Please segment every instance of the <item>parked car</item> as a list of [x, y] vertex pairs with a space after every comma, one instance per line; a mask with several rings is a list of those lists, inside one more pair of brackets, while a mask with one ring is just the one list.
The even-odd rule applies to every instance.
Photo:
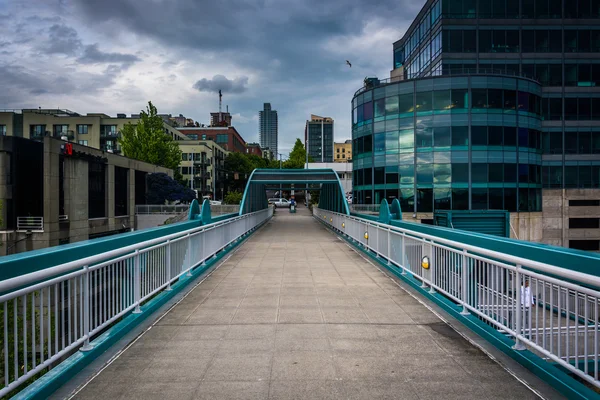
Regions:
[[281, 198], [270, 198], [272, 199], [268, 199], [269, 204], [273, 204], [275, 208], [280, 207], [284, 208], [288, 208], [290, 207], [290, 203], [287, 199]]

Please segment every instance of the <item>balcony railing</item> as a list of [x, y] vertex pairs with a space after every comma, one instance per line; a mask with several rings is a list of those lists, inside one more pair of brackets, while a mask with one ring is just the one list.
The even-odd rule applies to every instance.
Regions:
[[23, 231], [44, 232], [44, 226], [43, 217], [36, 217], [28, 216], [26, 217], [17, 217], [17, 231]]
[[119, 136], [119, 133], [115, 131], [116, 132], [110, 131], [104, 131], [106, 132], [101, 132], [100, 135], [103, 138], [111, 137], [115, 137], [115, 138]]
[[455, 68], [445, 71], [430, 71], [428, 76], [426, 72], [422, 72], [413, 74], [407, 74], [407, 77], [400, 76], [396, 77], [383, 79], [373, 78], [365, 78], [363, 87], [355, 92], [354, 96], [356, 96], [363, 92], [392, 83], [396, 83], [403, 82], [415, 79], [422, 79], [439, 77], [444, 76], [477, 75], [493, 75], [514, 77], [530, 79], [539, 82], [539, 81], [535, 76], [531, 76], [514, 71], [507, 71], [499, 69], [489, 69], [481, 68], [477, 69], [471, 68]]

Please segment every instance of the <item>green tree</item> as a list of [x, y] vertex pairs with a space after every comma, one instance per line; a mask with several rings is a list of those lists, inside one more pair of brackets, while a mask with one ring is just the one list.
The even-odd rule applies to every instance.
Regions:
[[[283, 168], [290, 169], [304, 169], [306, 161], [306, 151], [304, 145], [298, 137], [293, 148], [289, 154], [289, 156], [287, 160], [283, 162]], [[309, 163], [313, 159], [309, 157]]]
[[140, 118], [136, 126], [129, 123], [122, 128], [119, 142], [125, 156], [131, 158], [167, 168], [176, 171], [181, 161], [181, 151], [176, 143], [171, 136], [165, 133], [162, 117], [158, 116], [156, 107], [150, 101], [145, 111], [141, 111]]
[[225, 204], [229, 204], [236, 205], [241, 203], [243, 196], [242, 192], [236, 191], [232, 191], [228, 193], [227, 194], [224, 200]]

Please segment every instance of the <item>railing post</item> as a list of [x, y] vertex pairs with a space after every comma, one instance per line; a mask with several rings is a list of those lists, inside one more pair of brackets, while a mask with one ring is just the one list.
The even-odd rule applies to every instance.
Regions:
[[80, 350], [84, 352], [93, 349], [90, 345], [90, 289], [89, 268], [87, 265], [83, 267], [85, 272], [83, 276], [84, 280], [83, 295], [83, 322], [82, 320], [85, 339], [84, 343]]
[[134, 294], [135, 310], [132, 312], [135, 314], [141, 313], [140, 303], [141, 295], [141, 267], [139, 250], [135, 250], [134, 261]]
[[171, 241], [167, 239], [166, 252], [166, 274], [167, 286], [166, 291], [171, 291]]
[[437, 262], [435, 255], [436, 253], [433, 241], [430, 241], [431, 245], [431, 250], [430, 271], [430, 287], [429, 292], [430, 294], [434, 294], [437, 292], [434, 288], [435, 271], [436, 265], [436, 260]]
[[402, 234], [402, 250], [401, 248], [402, 254], [402, 264], [401, 262], [402, 268], [402, 275], [407, 275], [406, 268], [406, 263], [407, 259], [406, 254], [406, 235], [403, 231]]
[[463, 249], [461, 270], [462, 268], [461, 275], [461, 299], [463, 308], [460, 314], [465, 316], [470, 314], [466, 306], [468, 299], [468, 272], [469, 274], [467, 251]]
[[391, 229], [388, 228], [387, 231], [387, 265], [391, 265]]
[[188, 252], [187, 250], [188, 256], [188, 263], [187, 276], [191, 276], [192, 275], [191, 271], [192, 263], [192, 254], [191, 237], [189, 233], [187, 235], [187, 242]]
[[526, 350], [526, 348], [520, 340], [519, 336], [521, 335], [522, 323], [522, 317], [523, 315], [522, 310], [521, 291], [522, 281], [521, 283], [522, 278], [520, 270], [522, 265], [516, 265], [515, 278], [516, 283], [514, 286], [516, 294], [516, 302], [515, 306], [516, 310], [516, 319], [515, 340], [515, 344], [512, 348], [519, 351]]

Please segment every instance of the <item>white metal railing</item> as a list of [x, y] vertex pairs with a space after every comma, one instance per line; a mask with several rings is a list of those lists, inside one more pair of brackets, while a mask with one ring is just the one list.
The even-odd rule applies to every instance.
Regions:
[[121, 248], [6, 280], [0, 282], [0, 335], [3, 339], [0, 362], [0, 398], [12, 391], [37, 374], [57, 364], [63, 358], [79, 348], [83, 351], [90, 350], [90, 340], [101, 331], [129, 312], [139, 313], [141, 304], [160, 291], [169, 290], [172, 283], [209, 259], [240, 237], [269, 219], [272, 215], [272, 208], [263, 210]]
[[[136, 205], [136, 215], [159, 214], [174, 214], [187, 213], [190, 207], [189, 205]], [[219, 215], [239, 212], [240, 206], [238, 205], [210, 205], [212, 215]]]
[[59, 215], [59, 222], [65, 222], [69, 220], [68, 215]]
[[43, 217], [36, 217], [29, 216], [25, 217], [17, 217], [17, 231], [43, 231], [44, 227]]
[[353, 204], [349, 206], [351, 211], [355, 213], [372, 214], [379, 214], [380, 208], [380, 204]]
[[176, 214], [189, 211], [190, 206], [188, 205], [177, 204], [179, 205], [136, 205], [135, 211], [136, 215], [153, 214]]
[[[470, 245], [339, 213], [313, 208], [314, 217], [373, 252], [393, 266], [400, 268], [402, 274], [409, 274], [422, 282], [422, 287], [443, 294], [461, 306], [463, 314], [475, 314], [483, 321], [508, 335], [515, 340], [515, 350], [529, 349], [547, 360], [555, 362], [596, 387], [600, 387], [599, 375], [600, 337], [600, 291], [593, 288], [600, 288], [600, 277], [582, 273]], [[429, 269], [422, 268], [421, 261], [426, 255], [429, 259]]]

